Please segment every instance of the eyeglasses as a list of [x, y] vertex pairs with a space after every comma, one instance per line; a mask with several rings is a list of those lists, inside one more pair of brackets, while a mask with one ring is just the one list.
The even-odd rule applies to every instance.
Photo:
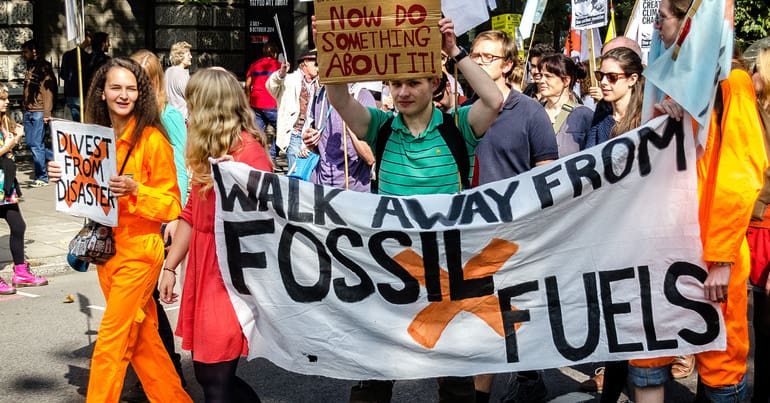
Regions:
[[441, 91], [433, 96], [433, 102], [439, 103], [443, 101], [446, 95], [446, 91], [444, 90]]
[[534, 73], [531, 75], [532, 79], [536, 81], [541, 79], [543, 75], [540, 73]]
[[488, 65], [492, 63], [497, 60], [503, 59], [505, 56], [500, 56], [483, 53], [471, 53], [469, 55], [470, 59], [477, 63], [481, 62], [480, 63], [484, 65]]
[[608, 82], [611, 84], [615, 84], [620, 78], [626, 78], [628, 74], [622, 73], [617, 73], [609, 72], [611, 73], [606, 73], [599, 71], [595, 71], [594, 73], [596, 80], [600, 82], [606, 77]]

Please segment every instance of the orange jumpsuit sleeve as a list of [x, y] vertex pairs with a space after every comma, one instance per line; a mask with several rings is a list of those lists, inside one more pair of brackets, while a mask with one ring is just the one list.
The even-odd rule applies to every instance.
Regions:
[[173, 150], [167, 139], [155, 128], [148, 127], [143, 134], [142, 147], [135, 147], [133, 152], [137, 161], [141, 161], [146, 180], [138, 183], [138, 195], [128, 198], [128, 211], [132, 214], [155, 222], [166, 222], [176, 219], [181, 211], [181, 197], [176, 178]]
[[710, 262], [736, 262], [751, 216], [754, 203], [763, 184], [763, 173], [767, 166], [767, 159], [762, 132], [761, 122], [758, 114], [752, 81], [746, 71], [734, 69], [727, 80], [721, 82], [724, 105], [721, 125], [716, 125], [717, 115], [715, 111], [712, 116], [705, 153], [698, 163], [700, 203], [699, 215], [704, 253], [704, 260]]

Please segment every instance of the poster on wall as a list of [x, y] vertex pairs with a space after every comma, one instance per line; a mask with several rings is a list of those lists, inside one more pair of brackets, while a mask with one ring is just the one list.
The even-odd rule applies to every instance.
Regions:
[[[246, 30], [247, 34], [246, 41], [246, 62], [247, 66], [256, 60], [264, 56], [262, 50], [265, 43], [272, 42], [278, 45], [279, 41], [278, 35], [275, 24], [273, 20], [273, 15], [278, 15], [285, 38], [294, 38], [294, 28], [292, 1], [286, 0], [249, 0], [249, 5], [246, 11]], [[279, 57], [281, 61], [285, 60], [293, 61], [292, 55], [284, 55]], [[287, 52], [291, 52], [290, 48]]]

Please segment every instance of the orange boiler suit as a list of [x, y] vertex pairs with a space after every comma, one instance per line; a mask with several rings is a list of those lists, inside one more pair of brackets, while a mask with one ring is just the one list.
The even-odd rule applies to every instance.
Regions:
[[[697, 369], [701, 382], [712, 388], [739, 384], [746, 372], [746, 362], [749, 350], [749, 337], [747, 311], [748, 298], [746, 289], [750, 268], [750, 255], [747, 241], [745, 236], [756, 199], [763, 184], [763, 175], [768, 163], [766, 155], [761, 122], [757, 109], [755, 93], [751, 78], [745, 70], [733, 69], [727, 79], [721, 82], [723, 105], [722, 119], [719, 123], [716, 109], [712, 114], [705, 150], [697, 165], [699, 208], [699, 220], [703, 250], [703, 260], [707, 262], [732, 262], [728, 287], [727, 301], [720, 304], [725, 321], [727, 344], [726, 351], [709, 351], [696, 354]], [[631, 365], [647, 368], [665, 366], [672, 362], [672, 357], [630, 361]]]
[[[180, 195], [177, 183], [172, 148], [162, 133], [152, 127], [147, 127], [132, 151], [123, 174], [131, 174], [138, 185], [137, 195], [120, 197], [118, 201], [118, 226], [113, 228], [117, 254], [97, 269], [100, 284], [106, 300], [106, 309], [102, 319], [92, 357], [86, 401], [90, 403], [118, 402], [128, 363], [132, 364], [150, 401], [155, 402], [193, 402], [184, 389], [158, 333], [157, 311], [152, 297], [164, 260], [164, 247], [160, 234], [161, 223], [176, 219], [181, 212]], [[117, 166], [121, 167], [130, 147], [130, 138], [134, 125], [133, 119], [116, 142]]]

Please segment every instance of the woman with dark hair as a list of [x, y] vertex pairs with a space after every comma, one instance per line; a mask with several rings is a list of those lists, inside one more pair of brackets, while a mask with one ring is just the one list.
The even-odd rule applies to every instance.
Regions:
[[[155, 93], [150, 80], [140, 65], [128, 58], [113, 58], [106, 62], [94, 75], [87, 99], [86, 122], [113, 128], [116, 139], [116, 158], [119, 174], [110, 178], [109, 189], [118, 202], [118, 226], [113, 227], [116, 255], [96, 270], [106, 301], [106, 306], [92, 356], [87, 402], [118, 402], [129, 361], [137, 374], [150, 401], [171, 402], [192, 402], [185, 391], [157, 332], [157, 310], [151, 297], [163, 265], [164, 247], [160, 234], [161, 223], [176, 219], [181, 210], [179, 191], [176, 181], [173, 152], [161, 123]], [[49, 173], [55, 181], [61, 177], [61, 168], [56, 162], [49, 162]]]
[[585, 72], [580, 65], [564, 55], [557, 52], [541, 57], [537, 66], [540, 76], [538, 82], [541, 101], [550, 119], [556, 134], [559, 157], [571, 154], [584, 148], [587, 133], [590, 128], [593, 115], [593, 111], [581, 104], [573, 89], [578, 80], [586, 76]]
[[595, 74], [603, 95], [602, 101], [610, 104], [611, 112], [602, 117], [597, 117], [596, 122], [590, 129], [585, 146], [590, 147], [638, 127], [641, 125], [641, 116], [644, 81], [642, 74], [643, 66], [640, 58], [632, 49], [620, 47], [609, 51], [600, 58], [600, 67]]

